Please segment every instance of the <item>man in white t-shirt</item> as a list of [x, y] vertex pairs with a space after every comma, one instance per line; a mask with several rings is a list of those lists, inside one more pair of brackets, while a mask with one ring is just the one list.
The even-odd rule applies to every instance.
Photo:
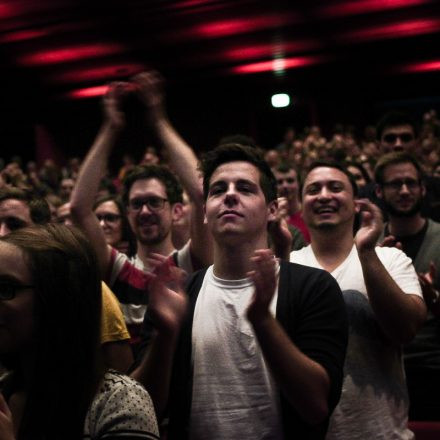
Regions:
[[[326, 270], [334, 276], [343, 291], [349, 317], [350, 333], [344, 372], [344, 382], [341, 399], [331, 418], [327, 439], [348, 440], [371, 438], [396, 439], [412, 439], [413, 435], [407, 428], [408, 400], [401, 356], [401, 345], [412, 339], [426, 317], [426, 311], [416, 273], [409, 258], [398, 249], [375, 247], [383, 228], [380, 209], [367, 200], [355, 200], [357, 188], [349, 173], [337, 164], [318, 162], [312, 165], [305, 179], [302, 193], [303, 201], [303, 216], [311, 234], [311, 244], [305, 248], [291, 253], [290, 261]], [[360, 213], [360, 225], [353, 239], [353, 230], [356, 213]]]
[[148, 338], [148, 314], [158, 332], [137, 370], [137, 377], [141, 378], [152, 395], [160, 417], [165, 401], [169, 401], [169, 439], [207, 439], [214, 440], [247, 439], [324, 439], [329, 415], [338, 401], [347, 334], [345, 308], [339, 288], [333, 278], [324, 271], [283, 262], [279, 264], [267, 246], [267, 224], [275, 216], [277, 209], [276, 181], [270, 169], [256, 149], [235, 144], [223, 145], [208, 153], [202, 163], [204, 175], [205, 219], [214, 240], [214, 264], [205, 271], [198, 272], [190, 280], [186, 288], [190, 307], [182, 324], [184, 294], [170, 291], [159, 281], [161, 269], [156, 271], [158, 277], [153, 284], [145, 327]]

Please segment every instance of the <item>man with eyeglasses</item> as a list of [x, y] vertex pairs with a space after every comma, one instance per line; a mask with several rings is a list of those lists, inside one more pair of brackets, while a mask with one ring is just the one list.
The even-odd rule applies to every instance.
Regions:
[[393, 111], [386, 114], [379, 122], [377, 128], [377, 133], [382, 153], [388, 153], [393, 151], [397, 152], [399, 151], [414, 152], [417, 145], [417, 139], [418, 133], [416, 124], [410, 116], [402, 112]]
[[440, 420], [439, 386], [440, 368], [440, 298], [439, 290], [440, 280], [438, 273], [440, 266], [440, 224], [422, 215], [421, 209], [426, 190], [421, 166], [414, 157], [405, 153], [391, 153], [380, 158], [375, 170], [376, 191], [379, 198], [383, 201], [388, 218], [383, 234], [389, 245], [397, 244], [411, 258], [418, 273], [425, 301], [428, 307], [428, 318], [413, 341], [405, 347], [404, 355], [407, 380], [410, 397], [410, 420]]
[[[136, 76], [129, 82], [112, 84], [104, 99], [104, 119], [102, 127], [82, 166], [71, 200], [72, 215], [75, 221], [84, 231], [91, 241], [99, 258], [103, 276], [109, 283], [121, 302], [125, 318], [132, 337], [132, 343], [136, 343], [148, 301], [147, 288], [151, 276], [147, 273], [152, 270], [151, 257], [155, 253], [168, 258], [188, 274], [210, 262], [210, 243], [204, 223], [202, 186], [197, 168], [198, 162], [193, 151], [173, 128], [166, 115], [161, 77], [155, 72], [145, 72]], [[106, 243], [102, 230], [92, 208], [101, 177], [104, 173], [112, 149], [125, 125], [125, 114], [122, 109], [124, 100], [129, 96], [135, 96], [146, 110], [147, 120], [170, 163], [175, 169], [175, 174], [167, 167], [159, 165], [141, 165], [136, 167], [125, 176], [123, 183], [122, 197], [127, 210], [127, 218], [136, 239], [137, 253], [131, 258], [117, 251]], [[183, 248], [176, 251], [172, 241], [172, 224], [183, 215], [182, 188], [180, 182], [187, 192], [191, 203], [191, 239]]]

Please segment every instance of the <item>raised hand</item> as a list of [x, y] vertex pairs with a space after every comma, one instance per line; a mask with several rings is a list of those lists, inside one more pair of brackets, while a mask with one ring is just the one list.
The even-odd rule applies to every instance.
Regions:
[[361, 219], [361, 225], [355, 236], [354, 241], [359, 252], [370, 250], [374, 250], [378, 240], [383, 230], [383, 223], [381, 211], [375, 204], [366, 199], [360, 199], [355, 201], [356, 204], [360, 211]]
[[133, 91], [133, 86], [128, 83], [124, 82], [114, 82], [110, 84], [108, 90], [103, 99], [103, 106], [105, 122], [109, 123], [112, 127], [117, 128], [123, 128], [125, 125], [125, 115], [121, 108], [121, 102], [127, 95]]
[[154, 325], [158, 332], [169, 335], [173, 335], [177, 334], [179, 330], [187, 309], [187, 298], [183, 288], [184, 271], [176, 267], [169, 258], [158, 254], [150, 254], [149, 263], [153, 268], [153, 278], [149, 286], [149, 303], [148, 308]]
[[293, 238], [288, 226], [286, 219], [287, 217], [287, 199], [281, 196], [278, 200], [278, 210], [275, 219], [269, 222], [268, 227], [268, 231], [276, 256], [284, 260], [289, 261], [290, 253], [292, 246]]
[[247, 317], [251, 322], [257, 322], [264, 319], [270, 315], [269, 307], [274, 295], [277, 284], [277, 277], [276, 273], [277, 265], [277, 261], [273, 253], [270, 249], [261, 249], [255, 251], [254, 255], [251, 260], [255, 268], [246, 275], [253, 280], [255, 288], [254, 294], [247, 310]]
[[436, 316], [440, 316], [440, 293], [435, 287], [434, 283], [437, 277], [437, 270], [434, 263], [431, 260], [429, 271], [425, 273], [418, 273], [418, 276], [422, 291], [423, 296], [428, 307]]
[[4, 398], [0, 392], [0, 440], [15, 440], [13, 424], [12, 415], [7, 403]]
[[135, 87], [136, 94], [146, 107], [148, 111], [148, 116], [152, 119], [160, 118], [165, 116], [165, 108], [164, 103], [165, 99], [163, 89], [163, 79], [159, 73], [155, 71], [148, 71], [136, 75], [130, 80]]
[[379, 245], [381, 247], [395, 247], [398, 249], [402, 250], [402, 245], [400, 241], [399, 243], [393, 235], [387, 235]]

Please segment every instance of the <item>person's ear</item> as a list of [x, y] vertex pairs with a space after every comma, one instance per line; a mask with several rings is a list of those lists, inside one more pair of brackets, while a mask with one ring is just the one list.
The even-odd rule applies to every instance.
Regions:
[[267, 207], [268, 211], [268, 222], [273, 221], [277, 219], [278, 207], [278, 200], [274, 200], [270, 202]]
[[172, 207], [172, 218], [173, 222], [176, 222], [181, 219], [184, 213], [183, 210], [183, 204], [181, 203], [174, 203]]
[[382, 199], [383, 197], [383, 191], [382, 187], [378, 184], [376, 184], [375, 189], [375, 193], [377, 198]]

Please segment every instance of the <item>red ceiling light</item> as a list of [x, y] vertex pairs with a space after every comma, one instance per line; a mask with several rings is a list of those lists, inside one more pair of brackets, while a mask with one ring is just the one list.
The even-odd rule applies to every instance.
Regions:
[[1, 36], [0, 37], [0, 43], [12, 43], [26, 41], [34, 39], [43, 37], [49, 34], [44, 30], [25, 30], [23, 31], [19, 31], [7, 33]]
[[232, 72], [238, 74], [247, 74], [254, 73], [271, 72], [269, 71], [278, 72], [290, 69], [304, 67], [318, 63], [323, 61], [323, 57], [297, 57], [293, 58], [282, 58], [273, 60], [254, 63], [238, 66], [232, 68]]
[[310, 41], [287, 42], [277, 43], [258, 44], [250, 46], [235, 47], [222, 52], [220, 56], [225, 59], [232, 61], [241, 61], [259, 58], [266, 58], [277, 55], [295, 52], [302, 52], [308, 50], [315, 49], [319, 46], [318, 43], [310, 40]]
[[97, 67], [70, 70], [67, 72], [53, 77], [53, 81], [58, 82], [75, 82], [98, 81], [116, 79], [114, 78], [128, 77], [140, 72], [140, 71], [145, 70], [145, 66], [137, 63], [123, 63], [119, 64], [115, 64]]
[[419, 19], [417, 20], [412, 20], [380, 26], [353, 31], [345, 34], [339, 38], [345, 42], [355, 42], [370, 41], [400, 37], [407, 37], [438, 32], [440, 31], [440, 20], [430, 19]]
[[418, 73], [431, 72], [440, 71], [440, 60], [432, 60], [430, 61], [420, 62], [407, 65], [398, 70], [401, 72], [404, 73]]
[[96, 43], [98, 44], [82, 45], [62, 48], [60, 49], [48, 50], [37, 52], [17, 58], [19, 63], [26, 66], [32, 66], [49, 65], [69, 62], [112, 55], [123, 52], [124, 48], [118, 44], [114, 44]]
[[70, 92], [65, 96], [76, 99], [80, 99], [96, 97], [102, 96], [106, 93], [108, 89], [108, 85], [100, 85], [102, 86], [97, 86], [93, 87], [78, 89]]
[[352, 1], [341, 3], [327, 5], [318, 9], [318, 15], [324, 18], [335, 17], [339, 17], [377, 12], [388, 10], [398, 9], [421, 5], [432, 2], [432, 0], [358, 0], [356, 1]]
[[270, 14], [268, 15], [224, 20], [203, 24], [196, 27], [192, 30], [189, 33], [201, 38], [215, 38], [224, 37], [267, 29], [275, 28], [286, 25], [294, 21], [298, 20], [298, 16], [291, 14]]

